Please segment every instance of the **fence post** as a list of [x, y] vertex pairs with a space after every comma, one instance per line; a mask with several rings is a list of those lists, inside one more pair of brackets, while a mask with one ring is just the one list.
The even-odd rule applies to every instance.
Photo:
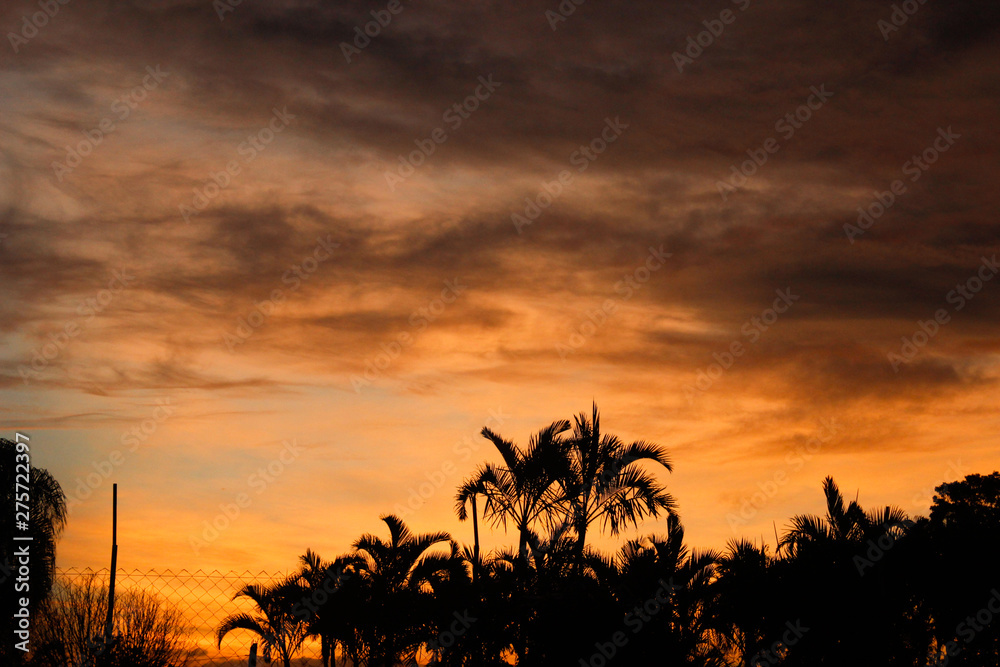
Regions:
[[248, 667], [256, 667], [257, 663], [257, 642], [254, 642], [251, 646], [250, 650], [248, 663]]
[[112, 642], [113, 625], [114, 617], [115, 592], [117, 557], [117, 482], [113, 486], [113, 512], [112, 545], [111, 565], [109, 587], [106, 624], [104, 641], [106, 646], [110, 646]]

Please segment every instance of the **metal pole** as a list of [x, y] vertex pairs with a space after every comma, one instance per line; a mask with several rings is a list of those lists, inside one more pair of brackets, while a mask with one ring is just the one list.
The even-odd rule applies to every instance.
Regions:
[[479, 536], [477, 507], [476, 498], [476, 494], [473, 494], [471, 498], [473, 513], [474, 539], [474, 553], [477, 564], [479, 560], [480, 547]]
[[113, 624], [114, 616], [115, 592], [116, 573], [117, 563], [117, 482], [113, 486], [113, 517], [112, 540], [112, 551], [110, 575], [108, 599], [108, 605], [105, 629], [105, 645], [109, 646], [112, 641]]

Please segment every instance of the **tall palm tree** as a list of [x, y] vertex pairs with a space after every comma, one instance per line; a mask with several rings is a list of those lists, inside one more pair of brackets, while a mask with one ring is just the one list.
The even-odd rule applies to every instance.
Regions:
[[322, 560], [317, 553], [308, 548], [306, 553], [300, 557], [300, 567], [299, 576], [306, 589], [309, 605], [300, 605], [298, 612], [307, 618], [309, 634], [320, 637], [321, 651], [321, 660], [323, 667], [327, 667], [335, 660], [338, 641], [343, 642], [345, 655], [351, 639], [347, 619], [349, 602], [341, 589], [343, 585], [353, 574], [354, 568], [358, 561], [357, 557], [352, 555], [341, 556], [331, 562]]
[[307, 590], [298, 583], [299, 575], [293, 576], [269, 585], [249, 584], [240, 589], [232, 599], [244, 597], [254, 602], [259, 613], [253, 615], [245, 613], [233, 614], [223, 620], [216, 632], [218, 647], [229, 632], [239, 629], [247, 630], [258, 635], [263, 643], [263, 658], [269, 663], [273, 654], [277, 654], [285, 667], [290, 667], [292, 658], [298, 652], [309, 633], [308, 621], [293, 610], [308, 594]]
[[362, 638], [362, 651], [367, 655], [367, 664], [372, 667], [391, 667], [399, 660], [413, 657], [426, 641], [432, 624], [425, 613], [431, 603], [434, 586], [450, 577], [465, 573], [465, 566], [454, 547], [449, 555], [425, 553], [437, 544], [449, 543], [452, 537], [446, 532], [413, 534], [401, 519], [393, 515], [382, 515], [381, 519], [389, 527], [390, 539], [386, 541], [372, 534], [364, 535], [353, 544], [358, 560], [355, 569], [363, 592], [358, 616], [360, 620], [358, 631]]
[[676, 504], [673, 498], [650, 472], [639, 466], [643, 462], [652, 462], [671, 472], [672, 465], [665, 449], [659, 445], [638, 441], [627, 444], [614, 435], [601, 433], [599, 412], [595, 402], [590, 419], [584, 412], [576, 416], [572, 435], [569, 439], [567, 474], [561, 481], [571, 511], [573, 526], [577, 534], [577, 559], [582, 563], [588, 529], [591, 524], [600, 519], [604, 528], [609, 528], [612, 535], [616, 535], [627, 525], [637, 525], [639, 520], [647, 515], [658, 516], [661, 511], [675, 512]]
[[557, 483], [560, 478], [565, 476], [566, 444], [560, 435], [570, 429], [569, 421], [561, 420], [552, 423], [531, 438], [524, 450], [487, 428], [483, 428], [481, 435], [492, 442], [503, 458], [504, 465], [485, 464], [459, 488], [456, 498], [456, 511], [459, 519], [464, 521], [467, 517], [466, 505], [476, 493], [485, 497], [484, 516], [495, 524], [506, 526], [509, 520], [519, 532], [518, 555], [527, 559], [529, 536], [533, 525], [539, 521], [551, 524], [555, 511], [565, 499]]

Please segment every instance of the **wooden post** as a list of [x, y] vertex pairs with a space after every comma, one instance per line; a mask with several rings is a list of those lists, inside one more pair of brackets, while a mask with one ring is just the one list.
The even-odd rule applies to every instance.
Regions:
[[117, 482], [113, 486], [113, 517], [112, 540], [112, 553], [109, 586], [107, 615], [105, 629], [105, 646], [110, 646], [112, 641], [114, 614], [116, 573], [117, 565]]
[[250, 652], [248, 662], [248, 667], [256, 667], [257, 663], [257, 649], [258, 645], [256, 641], [251, 645]]

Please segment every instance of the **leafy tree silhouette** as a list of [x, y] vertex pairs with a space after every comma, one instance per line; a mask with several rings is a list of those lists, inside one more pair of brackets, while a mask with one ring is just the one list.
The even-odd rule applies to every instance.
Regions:
[[263, 659], [269, 663], [275, 654], [285, 667], [290, 667], [292, 658], [300, 649], [309, 632], [308, 622], [295, 612], [296, 605], [307, 595], [307, 591], [299, 582], [299, 576], [295, 575], [284, 580], [268, 585], [247, 584], [237, 592], [233, 599], [243, 597], [253, 601], [259, 613], [255, 615], [243, 613], [231, 615], [222, 621], [216, 633], [218, 647], [229, 632], [239, 629], [250, 631], [259, 636], [263, 645]]
[[912, 582], [919, 582], [913, 596], [923, 605], [934, 639], [934, 656], [931, 663], [962, 667], [1000, 664], [1000, 613], [994, 613], [1000, 606], [1000, 572], [996, 565], [996, 554], [1000, 553], [1000, 471], [987, 475], [971, 474], [962, 480], [939, 485], [933, 498], [929, 519], [920, 520], [912, 531], [915, 542], [911, 560], [907, 563]]
[[[28, 611], [33, 616], [50, 594], [54, 579], [56, 555], [56, 542], [66, 523], [67, 511], [64, 492], [58, 483], [47, 470], [27, 466], [28, 456], [26, 452], [19, 452], [18, 444], [0, 437], [0, 479], [4, 510], [0, 515], [0, 535], [4, 536], [0, 569], [0, 628], [4, 639], [0, 644], [0, 662], [16, 665], [24, 653], [14, 647], [14, 617], [19, 599], [25, 596], [15, 591], [17, 563], [15, 550], [29, 544], [29, 567], [28, 584], [30, 591]], [[28, 516], [27, 527], [18, 527], [16, 512], [18, 502], [24, 503]], [[11, 538], [16, 535], [32, 539], [16, 542]]]

